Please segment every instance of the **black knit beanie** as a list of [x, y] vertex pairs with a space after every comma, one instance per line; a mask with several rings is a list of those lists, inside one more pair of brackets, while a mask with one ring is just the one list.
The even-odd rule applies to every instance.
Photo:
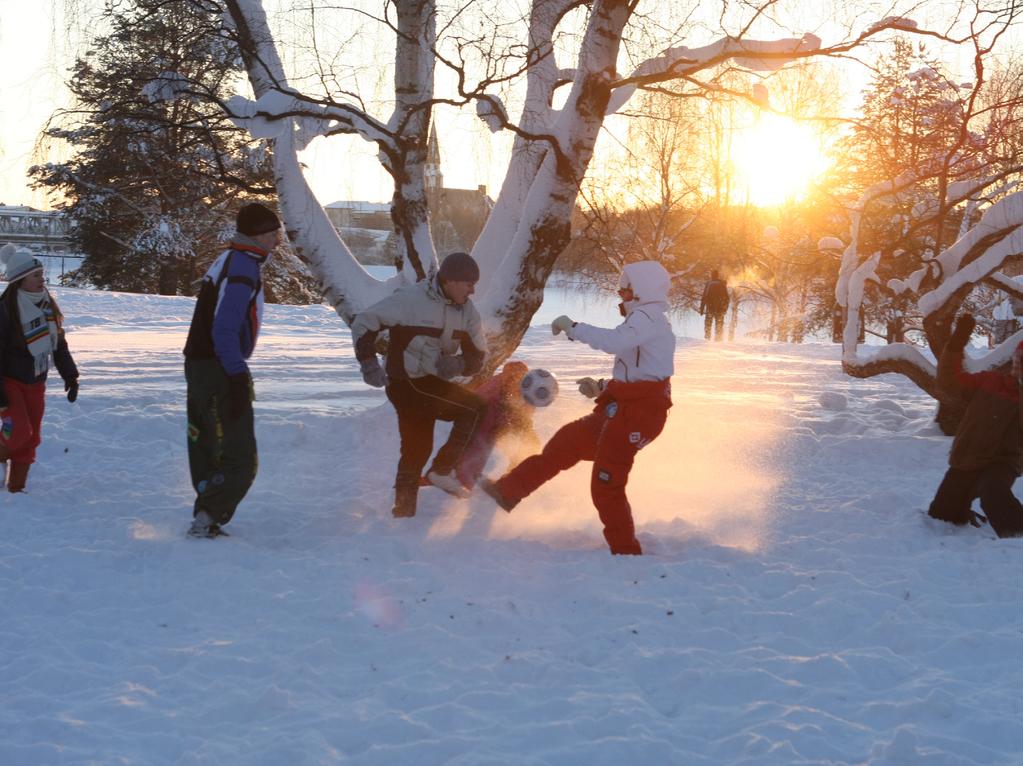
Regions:
[[281, 223], [277, 215], [269, 208], [259, 203], [250, 203], [243, 206], [238, 212], [236, 226], [238, 232], [248, 236], [256, 236], [277, 230], [281, 227]]
[[455, 252], [446, 256], [439, 267], [438, 276], [440, 280], [447, 282], [478, 282], [480, 274], [479, 267], [475, 260], [468, 254], [463, 252]]

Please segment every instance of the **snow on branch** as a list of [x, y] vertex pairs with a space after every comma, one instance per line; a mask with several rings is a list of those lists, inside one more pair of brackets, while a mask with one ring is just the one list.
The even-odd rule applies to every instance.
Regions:
[[304, 150], [314, 138], [341, 131], [357, 133], [367, 141], [389, 143], [391, 135], [357, 109], [354, 112], [310, 101], [291, 89], [272, 88], [254, 101], [241, 96], [235, 96], [228, 100], [226, 105], [232, 122], [239, 127], [248, 130], [255, 139], [278, 139], [294, 120], [297, 150]]
[[991, 206], [976, 225], [965, 235], [934, 259], [939, 262], [946, 277], [934, 290], [921, 296], [917, 303], [926, 317], [944, 306], [957, 291], [980, 282], [1002, 265], [1006, 258], [1023, 252], [1023, 192], [1017, 192]]
[[898, 16], [890, 16], [873, 23], [868, 26], [863, 36], [867, 36], [875, 34], [886, 29], [891, 29], [907, 31], [914, 31], [919, 29], [919, 24], [914, 20], [909, 18]]
[[227, 101], [232, 122], [239, 127], [248, 130], [253, 137], [261, 139], [272, 139], [281, 136], [290, 123], [283, 116], [293, 114], [296, 101], [294, 94], [287, 94], [277, 90], [270, 90], [254, 101], [241, 96], [234, 96]]
[[858, 249], [860, 224], [864, 213], [870, 203], [877, 199], [894, 195], [907, 188], [918, 179], [917, 173], [906, 171], [895, 178], [876, 183], [864, 191], [850, 212], [851, 224], [851, 240], [843, 255], [835, 290], [837, 303], [844, 307], [860, 305], [862, 298], [862, 284], [856, 296], [852, 298], [854, 275], [861, 274], [865, 267], [868, 277], [878, 281], [875, 271], [881, 253], [874, 253], [862, 266], [859, 262], [859, 254]]
[[902, 342], [881, 346], [871, 346], [862, 357], [855, 353], [843, 355], [843, 370], [849, 375], [859, 378], [867, 378], [886, 373], [894, 373], [901, 374], [913, 381], [918, 387], [937, 399], [937, 368], [935, 363], [914, 346]]
[[488, 95], [477, 100], [476, 105], [477, 116], [483, 121], [492, 133], [499, 133], [508, 122], [507, 114], [502, 100], [496, 96]]
[[815, 35], [809, 32], [801, 37], [766, 41], [726, 37], [708, 45], [695, 48], [680, 46], [668, 49], [659, 56], [644, 61], [633, 72], [613, 93], [605, 113], [612, 114], [622, 107], [640, 84], [685, 77], [719, 63], [730, 60], [739, 67], [756, 72], [770, 72], [779, 70], [794, 59], [821, 48], [821, 39]]
[[936, 276], [938, 267], [931, 261], [926, 261], [922, 267], [912, 272], [904, 279], [893, 278], [888, 281], [887, 286], [894, 294], [914, 293], [918, 292], [925, 278], [929, 276]]
[[191, 87], [189, 81], [182, 75], [176, 72], [167, 71], [161, 73], [155, 78], [147, 82], [140, 91], [141, 96], [151, 103], [171, 102], [181, 97], [191, 95]]
[[1017, 300], [1023, 301], [1023, 286], [1013, 278], [1008, 276], [1001, 272], [997, 272], [988, 276], [985, 281], [989, 284], [998, 288]]

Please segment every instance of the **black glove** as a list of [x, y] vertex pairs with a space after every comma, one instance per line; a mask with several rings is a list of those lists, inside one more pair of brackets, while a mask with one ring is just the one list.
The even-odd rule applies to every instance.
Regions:
[[437, 376], [445, 380], [449, 380], [457, 376], [461, 375], [464, 370], [465, 365], [464, 358], [460, 355], [455, 356], [441, 356], [437, 363]]
[[78, 379], [76, 378], [64, 381], [64, 389], [66, 393], [68, 402], [70, 403], [74, 403], [78, 396], [79, 388]]
[[228, 376], [230, 393], [227, 411], [228, 418], [233, 421], [241, 417], [247, 407], [252, 400], [252, 394], [251, 377], [247, 372]]
[[960, 316], [957, 321], [947, 343], [947, 347], [954, 351], [960, 351], [964, 349], [968, 343], [976, 325], [976, 321], [972, 315], [967, 313]]
[[360, 368], [364, 382], [373, 387], [382, 388], [388, 384], [388, 378], [375, 356], [361, 361]]

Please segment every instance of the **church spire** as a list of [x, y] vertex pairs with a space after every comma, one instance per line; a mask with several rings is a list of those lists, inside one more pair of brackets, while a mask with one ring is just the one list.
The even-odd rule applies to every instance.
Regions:
[[439, 144], [436, 133], [435, 123], [431, 121], [430, 132], [427, 149], [427, 155], [424, 168], [425, 174], [425, 182], [427, 192], [438, 192], [444, 187], [443, 178], [440, 161]]

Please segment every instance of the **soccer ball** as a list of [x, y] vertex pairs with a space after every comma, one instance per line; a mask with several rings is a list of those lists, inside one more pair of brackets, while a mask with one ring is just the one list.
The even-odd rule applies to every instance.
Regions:
[[559, 388], [557, 380], [552, 373], [544, 369], [533, 369], [525, 375], [520, 384], [520, 390], [525, 402], [537, 407], [544, 407], [548, 405], [556, 398]]

